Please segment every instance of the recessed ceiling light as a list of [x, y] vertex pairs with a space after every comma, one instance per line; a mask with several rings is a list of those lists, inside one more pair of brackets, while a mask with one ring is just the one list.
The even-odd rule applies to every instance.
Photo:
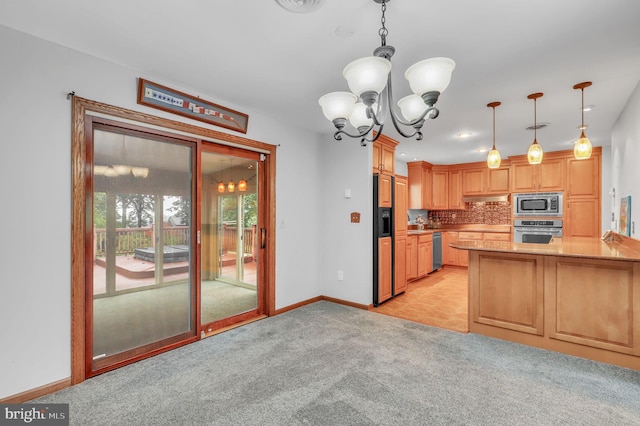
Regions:
[[401, 151], [400, 156], [404, 156], [407, 154], [403, 152], [402, 153]]
[[471, 132], [460, 132], [455, 135], [459, 138], [467, 138], [473, 135], [472, 134]]
[[583, 111], [587, 112], [593, 110], [595, 107], [595, 105], [586, 105], [583, 107]]
[[484, 153], [490, 151], [486, 148], [479, 148], [475, 151], [479, 153]]

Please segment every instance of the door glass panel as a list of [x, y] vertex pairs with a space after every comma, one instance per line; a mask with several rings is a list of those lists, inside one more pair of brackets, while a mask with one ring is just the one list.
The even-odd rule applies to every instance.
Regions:
[[93, 133], [94, 194], [93, 221], [93, 265], [92, 346], [94, 370], [105, 365], [105, 359], [148, 345], [162, 346], [195, 334], [194, 297], [191, 282], [191, 234], [192, 150], [190, 146], [151, 136], [125, 135], [114, 131], [95, 129]]
[[256, 255], [258, 206], [257, 199], [257, 161], [233, 156], [204, 152], [202, 158], [203, 183], [202, 188], [202, 240], [201, 244], [202, 256], [201, 283], [201, 324], [207, 324], [249, 311], [257, 309], [258, 305], [257, 276], [256, 272], [258, 259]]

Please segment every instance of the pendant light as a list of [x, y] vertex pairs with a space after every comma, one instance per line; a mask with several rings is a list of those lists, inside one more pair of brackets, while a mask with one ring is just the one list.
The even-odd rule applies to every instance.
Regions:
[[534, 141], [529, 147], [527, 155], [529, 165], [530, 164], [541, 164], [543, 157], [543, 151], [542, 147], [538, 144], [537, 139], [537, 111], [536, 100], [544, 95], [541, 93], [535, 93], [528, 95], [528, 99], [534, 99]]
[[247, 189], [247, 184], [246, 180], [242, 179], [238, 182], [238, 190], [241, 192], [245, 192]]
[[586, 136], [584, 130], [585, 130], [584, 119], [584, 88], [591, 86], [593, 82], [583, 82], [573, 86], [574, 90], [580, 89], [582, 93], [582, 105], [581, 109], [582, 113], [581, 132], [580, 138], [575, 142], [574, 147], [574, 157], [577, 159], [586, 159], [590, 158], [592, 151], [592, 145], [590, 141]]
[[222, 173], [222, 169], [220, 168], [219, 172], [218, 183], [217, 189], [218, 193], [224, 193], [225, 191], [225, 185], [221, 177]]
[[488, 153], [487, 158], [487, 166], [491, 169], [499, 168], [501, 163], [501, 156], [495, 145], [495, 108], [501, 105], [501, 102], [496, 101], [488, 104], [487, 103], [487, 107], [493, 108], [493, 145], [492, 150]]
[[235, 190], [235, 184], [233, 180], [233, 162], [234, 161], [230, 160], [231, 168], [230, 166], [231, 174], [231, 180], [228, 182], [227, 187], [228, 192], [233, 193]]

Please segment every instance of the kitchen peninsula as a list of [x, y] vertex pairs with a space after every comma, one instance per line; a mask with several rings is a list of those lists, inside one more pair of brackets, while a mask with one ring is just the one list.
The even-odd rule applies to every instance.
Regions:
[[640, 369], [640, 241], [612, 233], [606, 242], [598, 238], [576, 237], [560, 239], [549, 244], [516, 243], [503, 241], [457, 241], [450, 243], [451, 247], [469, 251], [469, 332], [503, 339], [634, 369]]

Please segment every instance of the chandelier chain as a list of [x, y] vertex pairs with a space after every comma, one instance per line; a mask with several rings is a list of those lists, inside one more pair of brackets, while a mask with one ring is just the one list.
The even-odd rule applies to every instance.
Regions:
[[382, 27], [379, 30], [379, 35], [381, 38], [381, 44], [382, 46], [386, 46], [386, 37], [388, 34], [388, 30], [385, 25], [386, 20], [385, 16], [386, 8], [386, 1], [383, 1], [382, 4], [381, 9], [382, 7], [381, 23]]

